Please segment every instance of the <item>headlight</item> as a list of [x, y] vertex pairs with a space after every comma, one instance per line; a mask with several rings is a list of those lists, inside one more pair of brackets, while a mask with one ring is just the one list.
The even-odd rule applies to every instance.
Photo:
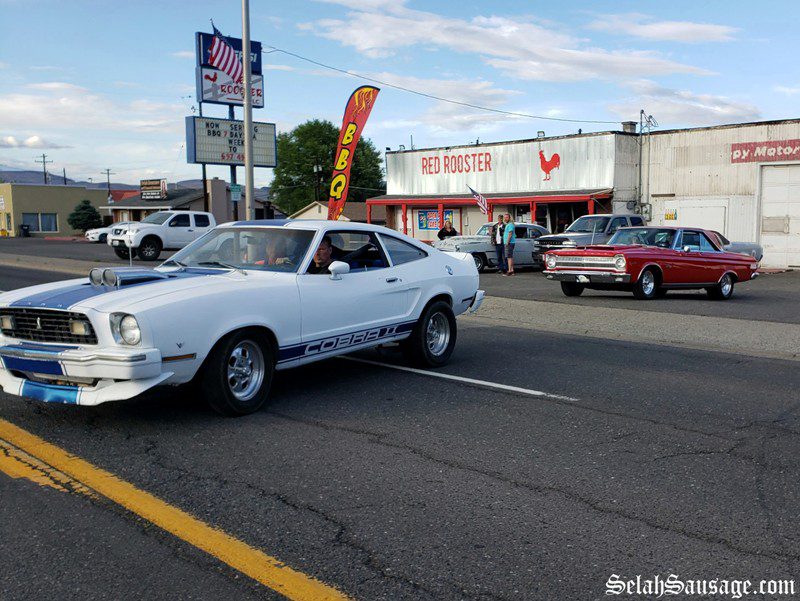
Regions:
[[547, 255], [546, 258], [546, 264], [549, 269], [552, 269], [556, 267], [557, 261], [556, 256], [552, 255]]
[[71, 334], [78, 336], [88, 336], [90, 333], [90, 325], [87, 321], [83, 320], [70, 320], [69, 325]]
[[9, 315], [0, 316], [0, 329], [7, 330], [12, 330], [16, 329], [16, 323], [14, 317]]
[[622, 255], [617, 255], [615, 256], [615, 260], [614, 262], [616, 270], [620, 271], [624, 271], [626, 267], [626, 260], [624, 256]]
[[139, 325], [136, 319], [133, 315], [121, 313], [113, 313], [110, 317], [111, 329], [115, 339], [119, 343], [124, 343], [130, 345], [137, 345], [141, 340], [141, 333]]

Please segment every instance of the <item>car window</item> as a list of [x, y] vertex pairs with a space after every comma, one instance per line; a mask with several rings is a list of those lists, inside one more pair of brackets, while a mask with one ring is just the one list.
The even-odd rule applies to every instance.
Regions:
[[705, 234], [700, 234], [700, 246], [702, 252], [717, 252], [717, 250], [712, 243], [708, 239]]
[[190, 216], [187, 214], [178, 214], [169, 222], [169, 227], [190, 227]]
[[515, 236], [518, 238], [528, 238], [528, 228], [523, 226], [516, 226], [515, 229]]
[[210, 225], [210, 221], [208, 215], [194, 215], [194, 219], [196, 227], [207, 227]]
[[675, 230], [667, 228], [644, 228], [629, 228], [621, 229], [615, 233], [613, 237], [609, 240], [608, 244], [613, 245], [627, 245], [631, 244], [635, 245], [654, 246], [662, 248], [671, 248], [675, 235]]
[[329, 230], [326, 234], [330, 237], [332, 244], [332, 261], [344, 261], [349, 264], [351, 272], [362, 271], [369, 271], [388, 267], [388, 262], [374, 234], [370, 232], [337, 230]]
[[155, 224], [159, 225], [164, 223], [174, 214], [170, 212], [157, 212], [149, 215], [143, 219], [142, 219], [141, 223]]
[[579, 218], [566, 229], [566, 232], [573, 233], [600, 233], [604, 231], [609, 221], [609, 217], [605, 216], [584, 216]]
[[478, 230], [476, 235], [482, 236], [485, 235], [489, 235], [491, 234], [491, 230], [492, 224], [485, 224]]
[[626, 218], [622, 217], [617, 217], [612, 220], [610, 225], [609, 232], [611, 234], [615, 233], [620, 227], [626, 227], [628, 224]]
[[642, 217], [636, 216], [631, 216], [629, 217], [631, 226], [642, 226], [644, 225], [644, 221]]
[[700, 235], [698, 232], [684, 231], [681, 244], [681, 248], [689, 247], [689, 250], [694, 251], [700, 251], [701, 247]]
[[726, 246], [732, 243], [724, 236], [720, 233], [715, 231], [716, 232], [712, 232], [717, 236], [721, 245]]
[[427, 257], [427, 253], [413, 245], [388, 235], [381, 234], [381, 238], [393, 265], [399, 265], [421, 259]]

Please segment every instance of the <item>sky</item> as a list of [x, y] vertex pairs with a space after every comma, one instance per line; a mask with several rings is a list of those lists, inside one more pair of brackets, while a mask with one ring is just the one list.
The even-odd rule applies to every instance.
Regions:
[[[501, 114], [432, 99], [383, 85], [364, 134], [380, 149], [420, 148], [532, 138], [541, 130], [551, 135], [620, 129], [619, 121], [638, 120], [642, 108], [664, 129], [800, 117], [800, 64], [795, 57], [800, 5], [793, 1], [646, 1], [495, 0], [491, 2], [416, 0], [250, 0], [251, 38], [264, 46], [265, 109], [254, 109], [254, 121], [276, 122], [279, 133], [315, 117], [340, 124], [345, 103], [353, 89], [367, 82], [352, 73], [458, 102], [549, 119]], [[184, 117], [196, 114], [194, 32], [210, 30], [210, 18], [226, 36], [241, 37], [240, 1], [180, 0], [113, 2], [94, 0], [0, 0], [0, 81], [0, 166], [41, 170], [36, 160], [46, 152], [50, 170], [77, 180], [105, 181], [104, 169], [111, 169], [113, 182], [137, 183], [144, 178], [164, 177], [171, 182], [200, 177], [200, 166], [186, 162]], [[255, 175], [256, 186], [269, 184], [273, 170], [259, 167]], [[204, 116], [226, 117], [226, 107], [205, 104]], [[209, 177], [229, 178], [229, 168], [208, 166]], [[287, 51], [349, 73], [343, 73], [291, 56]]]

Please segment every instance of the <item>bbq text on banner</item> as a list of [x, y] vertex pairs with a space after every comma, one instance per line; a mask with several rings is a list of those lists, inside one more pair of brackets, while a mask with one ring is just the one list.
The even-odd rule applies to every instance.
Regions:
[[337, 220], [343, 211], [346, 202], [350, 179], [350, 172], [355, 151], [362, 132], [380, 90], [371, 86], [361, 86], [353, 92], [346, 106], [335, 158], [333, 174], [330, 188], [328, 216], [328, 220]]

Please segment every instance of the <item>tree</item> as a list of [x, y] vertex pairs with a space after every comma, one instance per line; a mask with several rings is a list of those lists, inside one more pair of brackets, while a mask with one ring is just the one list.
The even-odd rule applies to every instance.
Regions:
[[103, 223], [102, 217], [96, 208], [92, 205], [90, 201], [85, 199], [80, 202], [75, 208], [73, 212], [68, 217], [67, 222], [75, 230], [85, 231], [94, 228], [101, 227]]
[[[315, 200], [317, 180], [319, 176], [319, 201], [328, 201], [335, 154], [338, 142], [339, 128], [327, 120], [311, 120], [295, 127], [292, 131], [279, 134], [277, 140], [277, 150], [278, 162], [271, 187], [275, 203], [289, 215]], [[370, 140], [362, 137], [358, 142], [351, 169], [348, 202], [364, 202], [367, 198], [385, 193], [381, 156]], [[314, 172], [314, 165], [320, 165], [323, 169], [319, 175]]]

